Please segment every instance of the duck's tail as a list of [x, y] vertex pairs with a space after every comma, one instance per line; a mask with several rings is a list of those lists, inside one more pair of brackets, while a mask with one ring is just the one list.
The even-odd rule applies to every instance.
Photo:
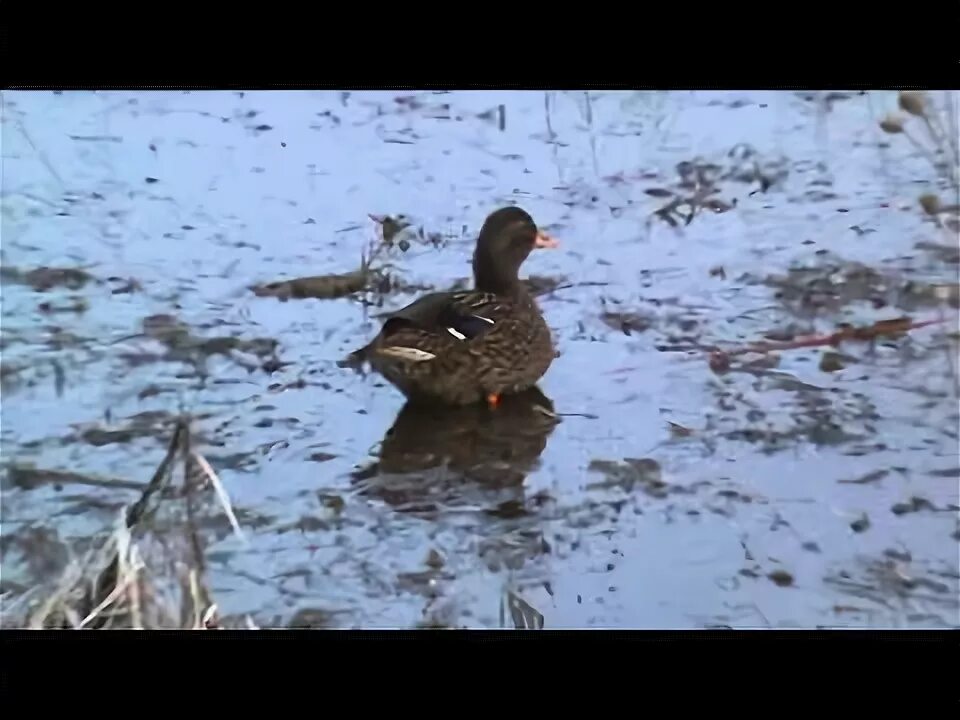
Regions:
[[337, 361], [337, 366], [341, 368], [350, 368], [361, 374], [364, 374], [364, 366], [368, 361], [369, 344], [350, 353], [340, 360]]

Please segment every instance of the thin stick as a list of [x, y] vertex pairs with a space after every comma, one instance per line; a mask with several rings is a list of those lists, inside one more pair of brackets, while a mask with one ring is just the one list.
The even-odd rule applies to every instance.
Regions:
[[218, 607], [216, 603], [210, 605], [204, 613], [201, 619], [202, 627], [205, 629], [209, 629], [217, 625], [210, 625], [215, 619]]
[[944, 319], [935, 319], [918, 322], [898, 321], [881, 321], [865, 328], [844, 328], [830, 335], [819, 335], [806, 337], [791, 341], [777, 342], [770, 341], [756, 343], [737, 349], [722, 351], [729, 356], [751, 353], [763, 353], [786, 350], [830, 345], [835, 346], [846, 340], [867, 340], [872, 339], [879, 335], [890, 333], [899, 333], [941, 323]]
[[108, 584], [102, 582], [105, 575], [109, 578], [109, 582], [113, 584], [113, 589], [87, 616], [78, 626], [82, 628], [91, 622], [107, 607], [111, 604], [133, 583], [138, 582], [138, 576], [143, 564], [135, 550], [129, 529], [125, 522], [122, 517], [113, 536], [114, 549], [113, 557], [109, 565], [97, 579], [97, 586]]
[[78, 563], [73, 562], [66, 568], [57, 587], [40, 607], [31, 616], [28, 626], [34, 629], [42, 629], [44, 620], [51, 615], [54, 609], [80, 580], [82, 576], [82, 569]]
[[[945, 318], [941, 318], [915, 322], [911, 322], [904, 318], [876, 322], [872, 325], [864, 327], [847, 327], [828, 335], [817, 335], [800, 338], [792, 341], [778, 342], [768, 341], [750, 344], [742, 347], [725, 350], [715, 345], [670, 346], [669, 351], [686, 351], [697, 350], [706, 352], [719, 359], [751, 353], [765, 354], [770, 352], [822, 346], [838, 346], [844, 341], [853, 340], [868, 341], [882, 335], [899, 334], [907, 331], [945, 322]], [[627, 367], [609, 371], [605, 374], [618, 374], [643, 369], [638, 367]]]
[[[939, 172], [939, 164], [933, 152], [918, 140], [904, 127], [901, 132], [925, 158], [930, 163], [931, 167], [935, 172]], [[954, 178], [954, 171], [952, 167], [952, 163], [947, 163], [951, 167], [948, 179], [953, 184], [956, 182]]]
[[72, 628], [77, 629], [79, 628], [81, 620], [78, 614], [72, 607], [64, 605], [62, 609], [66, 617]]
[[593, 111], [590, 91], [585, 91], [584, 93], [586, 104], [586, 118], [589, 129], [590, 135], [589, 141], [590, 145], [594, 172], [599, 177], [600, 173], [596, 145], [596, 136], [593, 125]]
[[[945, 350], [947, 357], [948, 365], [953, 381], [955, 396], [960, 397], [960, 373], [956, 367], [954, 355], [949, 337], [946, 337]], [[939, 307], [939, 311], [941, 322], [946, 322], [945, 312], [943, 302]]]
[[177, 422], [174, 434], [168, 447], [167, 453], [160, 465], [147, 485], [138, 501], [129, 509], [126, 518], [126, 526], [131, 529], [138, 523], [144, 514], [149, 499], [161, 486], [169, 471], [172, 463], [180, 447], [181, 439], [187, 423], [181, 418]]
[[200, 617], [199, 610], [203, 604], [200, 598], [200, 593], [197, 572], [195, 568], [191, 568], [189, 574], [190, 595], [193, 601], [193, 629], [200, 629]]
[[945, 97], [947, 122], [951, 132], [945, 134], [949, 140], [949, 146], [952, 152], [954, 168], [960, 164], [960, 139], [957, 138], [960, 133], [960, 126], [958, 126], [958, 115], [957, 104], [954, 102], [956, 97], [952, 92], [947, 92]]
[[234, 514], [229, 498], [220, 480], [213, 469], [206, 460], [206, 459], [195, 451], [191, 451], [191, 455], [195, 461], [199, 464], [213, 485], [220, 501], [235, 533], [244, 544], [248, 543]]
[[62, 188], [66, 187], [64, 181], [54, 168], [45, 154], [37, 146], [26, 129], [22, 121], [17, 120], [16, 123], [19, 130], [28, 143], [37, 155], [41, 162], [54, 178], [55, 178]]
[[550, 103], [551, 91], [545, 91], [544, 96], [544, 107], [545, 111], [546, 127], [548, 131], [549, 140], [553, 140], [555, 138], [555, 134], [552, 128], [551, 118]]
[[116, 585], [113, 591], [95, 608], [87, 616], [80, 624], [81, 629], [90, 623], [94, 619], [107, 607], [115, 601], [125, 590], [131, 582], [131, 576], [127, 576], [120, 584]]
[[[134, 629], [143, 629], [140, 593], [140, 568], [133, 570], [133, 578], [130, 595], [131, 605], [131, 618]], [[133, 546], [131, 550], [132, 559], [136, 564], [139, 559], [136, 546]]]
[[[950, 175], [949, 179], [956, 190], [960, 179], [957, 174], [957, 167], [960, 163], [960, 158], [955, 133], [948, 133], [940, 123], [939, 112], [934, 108], [931, 103], [927, 103], [922, 117], [927, 126], [928, 132], [939, 149], [943, 150], [948, 157], [947, 162]], [[948, 92], [946, 99], [946, 106], [947, 122], [950, 123], [952, 107], [951, 96]], [[927, 111], [930, 107], [936, 111], [932, 118]]]
[[195, 565], [203, 571], [205, 565], [202, 547], [197, 530], [194, 507], [194, 480], [191, 471], [192, 467], [191, 460], [191, 437], [188, 429], [184, 437], [184, 482], [188, 532]]

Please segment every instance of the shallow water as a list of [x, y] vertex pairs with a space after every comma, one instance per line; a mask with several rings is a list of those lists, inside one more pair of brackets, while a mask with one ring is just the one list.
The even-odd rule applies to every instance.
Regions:
[[[210, 502], [206, 579], [222, 613], [274, 627], [313, 615], [328, 627], [501, 626], [507, 590], [540, 612], [543, 627], [956, 627], [958, 616], [958, 420], [955, 379], [957, 309], [930, 291], [931, 284], [957, 286], [956, 235], [921, 212], [916, 197], [930, 191], [951, 197], [921, 153], [901, 136], [884, 135], [876, 122], [897, 103], [893, 93], [666, 92], [296, 92], [6, 93], [3, 97], [3, 584], [9, 601], [60, 573], [73, 551], [112, 527], [123, 504], [133, 502], [163, 456], [178, 411], [192, 412], [197, 445], [218, 471], [248, 540], [244, 545]], [[558, 286], [538, 297], [561, 352], [534, 397], [519, 397], [494, 414], [475, 409], [428, 416], [404, 411], [401, 395], [374, 376], [357, 375], [335, 363], [377, 331], [374, 315], [409, 302], [423, 289], [467, 282], [473, 239], [486, 214], [503, 203], [519, 203], [563, 243], [561, 249], [533, 253], [523, 269]], [[758, 341], [771, 332], [805, 334], [903, 316], [948, 321], [875, 343], [843, 345], [842, 370], [821, 370], [824, 347], [783, 351], [777, 367], [711, 371], [706, 352], [682, 347]], [[285, 301], [253, 294], [256, 283], [355, 270], [380, 229], [370, 215], [406, 216], [410, 226], [388, 257], [401, 291]], [[654, 214], [699, 173], [717, 201], [690, 219]], [[219, 340], [196, 352], [174, 352], [176, 332]], [[82, 269], [87, 275], [26, 274], [41, 267]], [[57, 477], [22, 471], [31, 467], [77, 474]], [[552, 405], [559, 424], [537, 409]]]

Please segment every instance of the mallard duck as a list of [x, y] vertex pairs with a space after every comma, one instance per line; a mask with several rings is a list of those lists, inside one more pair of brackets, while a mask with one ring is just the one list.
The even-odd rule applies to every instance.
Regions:
[[408, 401], [458, 405], [467, 405], [485, 401], [494, 408], [504, 393], [517, 393], [532, 387], [545, 374], [555, 356], [551, 333], [537, 305], [518, 276], [520, 267], [534, 248], [557, 248], [557, 241], [539, 229], [528, 212], [510, 205], [488, 215], [479, 233], [473, 257], [474, 290], [431, 293], [386, 316], [379, 334], [368, 344], [350, 354], [340, 365], [367, 363], [405, 395]]

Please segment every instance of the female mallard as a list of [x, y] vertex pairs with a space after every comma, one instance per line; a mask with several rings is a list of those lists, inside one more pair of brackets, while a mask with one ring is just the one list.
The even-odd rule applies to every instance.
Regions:
[[474, 291], [431, 293], [386, 316], [379, 335], [368, 344], [350, 354], [349, 362], [367, 362], [410, 400], [463, 406], [486, 399], [494, 407], [502, 394], [520, 392], [533, 386], [544, 375], [555, 357], [550, 331], [537, 305], [518, 276], [520, 266], [534, 248], [555, 248], [558, 242], [538, 229], [530, 215], [517, 207], [506, 207], [489, 214], [480, 232], [473, 257]]

